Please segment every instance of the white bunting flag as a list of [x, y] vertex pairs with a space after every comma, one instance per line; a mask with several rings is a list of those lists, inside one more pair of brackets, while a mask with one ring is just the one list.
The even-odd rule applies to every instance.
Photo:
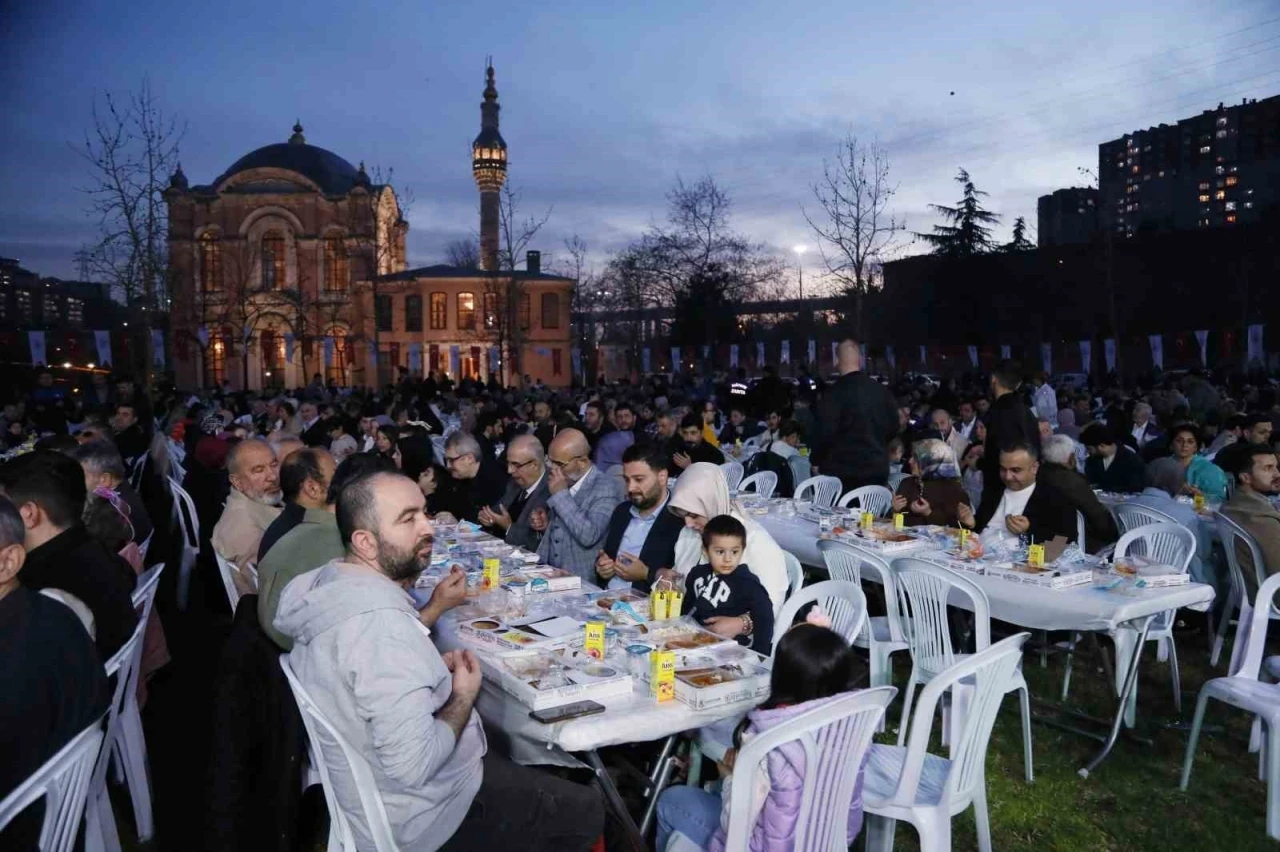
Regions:
[[1116, 342], [1114, 338], [1104, 339], [1104, 358], [1107, 371], [1109, 374], [1114, 372], [1116, 368]]
[[860, 345], [861, 362], [865, 368], [869, 363], [869, 354], [868, 345], [864, 343]]
[[922, 344], [919, 346], [920, 362], [922, 366], [927, 366], [927, 351], [926, 346]]
[[368, 343], [368, 350], [371, 363], [376, 367], [378, 363], [378, 353], [377, 346], [374, 341], [370, 340]]
[[737, 368], [739, 364], [739, 346], [736, 344], [731, 344], [729, 353], [730, 357], [730, 368], [733, 369]]
[[649, 347], [644, 347], [642, 350], [642, 372], [647, 373], [651, 372], [651, 351]]
[[111, 346], [111, 338], [109, 330], [98, 330], [94, 332], [96, 345], [98, 356], [98, 365], [102, 366], [113, 365], [113, 360]]
[[1199, 347], [1202, 366], [1207, 366], [1207, 344], [1208, 330], [1196, 330], [1195, 334]]
[[422, 344], [419, 342], [410, 342], [408, 349], [408, 366], [411, 372], [420, 374], [422, 371], [422, 365], [421, 361], [422, 355]]
[[1079, 342], [1081, 357], [1082, 371], [1087, 375], [1092, 372], [1092, 355], [1091, 340], [1083, 340]]
[[1149, 335], [1149, 341], [1153, 365], [1156, 370], [1163, 370], [1163, 346], [1162, 335], [1158, 334]]
[[331, 336], [326, 336], [323, 340], [323, 360], [325, 367], [329, 367], [333, 365], [335, 346], [335, 339]]
[[582, 377], [582, 355], [580, 347], [573, 347], [571, 350], [571, 363], [574, 377]]
[[831, 341], [831, 357], [833, 368], [838, 364], [838, 347], [839, 345], [837, 341]]
[[28, 333], [31, 361], [32, 365], [47, 365], [45, 331], [30, 331]]
[[779, 362], [785, 364], [790, 364], [790, 340], [785, 340], [781, 342]]
[[890, 345], [891, 346], [886, 346], [885, 355], [888, 362], [891, 368], [896, 368], [896, 360], [894, 347]]
[[1041, 343], [1041, 350], [1042, 370], [1046, 373], [1052, 373], [1052, 347], [1051, 343]]
[[461, 355], [460, 346], [456, 344], [450, 346], [449, 351], [449, 355], [450, 373], [452, 377], [456, 378], [460, 377], [461, 369], [461, 362], [460, 364]]
[[705, 343], [702, 347], [702, 358], [705, 362], [710, 359], [711, 350], [711, 346]]
[[976, 370], [979, 364], [978, 349], [976, 345], [968, 345], [968, 353], [971, 364]]
[[163, 330], [159, 329], [152, 329], [151, 334], [153, 357], [153, 368], [162, 372], [165, 368], [165, 343]]
[[765, 346], [764, 342], [757, 342], [756, 347], [756, 368], [758, 369], [765, 363]]
[[284, 337], [286, 349], [286, 363], [292, 363], [294, 356], [295, 336], [291, 333], [285, 333]]
[[808, 361], [811, 366], [816, 366], [816, 345], [816, 339], [811, 338], [808, 342], [807, 355], [808, 353]]
[[671, 346], [671, 370], [674, 372], [680, 372], [682, 365], [681, 348], [677, 346]]
[[[198, 340], [203, 348], [207, 348], [209, 344], [210, 336], [207, 326], [202, 325], [197, 330], [196, 335]], [[96, 335], [99, 332], [95, 332]]]
[[1250, 364], [1255, 363], [1264, 363], [1265, 359], [1263, 333], [1263, 324], [1254, 324], [1247, 327], [1247, 359]]
[[1011, 346], [1008, 344], [1002, 344], [1000, 348], [1001, 350], [1001, 357], [1003, 360], [1007, 360], [1011, 359]]

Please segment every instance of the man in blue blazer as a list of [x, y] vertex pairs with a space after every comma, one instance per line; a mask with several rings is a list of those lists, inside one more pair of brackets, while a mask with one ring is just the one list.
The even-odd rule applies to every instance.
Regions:
[[666, 510], [669, 496], [667, 470], [670, 460], [660, 446], [651, 444], [634, 444], [623, 453], [623, 473], [627, 499], [613, 510], [603, 547], [594, 566], [602, 584], [614, 589], [629, 587], [647, 594], [659, 572], [673, 567], [676, 541], [684, 527], [684, 521]]

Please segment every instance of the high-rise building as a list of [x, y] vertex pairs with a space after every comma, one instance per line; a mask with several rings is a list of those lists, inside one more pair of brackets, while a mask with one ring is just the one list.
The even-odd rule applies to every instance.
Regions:
[[1040, 248], [1090, 242], [1098, 231], [1098, 190], [1091, 187], [1071, 187], [1059, 189], [1038, 199], [1037, 210], [1037, 243]]
[[1135, 132], [1099, 145], [1099, 188], [1102, 226], [1118, 236], [1130, 237], [1143, 230], [1166, 231], [1237, 225], [1258, 220], [1264, 211], [1280, 202], [1280, 95], [1262, 100], [1245, 100], [1231, 107], [1224, 104], [1193, 117]]

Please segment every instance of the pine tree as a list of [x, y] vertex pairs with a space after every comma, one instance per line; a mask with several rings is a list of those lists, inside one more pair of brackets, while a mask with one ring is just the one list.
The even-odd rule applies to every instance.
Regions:
[[1036, 245], [1026, 238], [1025, 234], [1026, 228], [1025, 218], [1020, 216], [1015, 219], [1013, 230], [1012, 240], [1008, 243], [1004, 245], [1003, 250], [1008, 253], [1022, 252], [1035, 250]]
[[934, 226], [933, 233], [915, 235], [933, 246], [935, 254], [951, 256], [968, 256], [994, 251], [997, 247], [993, 240], [990, 226], [999, 222], [999, 215], [983, 208], [979, 200], [988, 193], [976, 189], [968, 173], [961, 167], [956, 178], [963, 188], [963, 197], [955, 207], [934, 204], [929, 206], [949, 223]]

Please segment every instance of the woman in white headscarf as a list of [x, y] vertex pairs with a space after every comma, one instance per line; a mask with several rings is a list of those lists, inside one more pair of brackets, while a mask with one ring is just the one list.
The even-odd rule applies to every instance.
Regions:
[[785, 601], [789, 582], [783, 551], [766, 530], [731, 500], [727, 483], [718, 465], [703, 462], [690, 465], [678, 479], [668, 505], [668, 510], [684, 518], [686, 526], [677, 541], [674, 558], [674, 570], [684, 576], [695, 566], [706, 561], [702, 541], [702, 529], [711, 517], [727, 514], [739, 520], [746, 527], [747, 536], [742, 561], [760, 581], [768, 593], [776, 615]]

